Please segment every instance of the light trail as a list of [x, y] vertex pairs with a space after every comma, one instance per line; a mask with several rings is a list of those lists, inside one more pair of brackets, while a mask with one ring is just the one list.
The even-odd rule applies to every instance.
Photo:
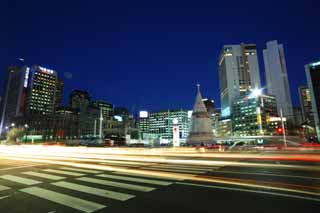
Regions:
[[242, 182], [238, 180], [226, 179], [198, 176], [188, 174], [174, 173], [161, 172], [155, 171], [150, 171], [134, 169], [130, 169], [113, 167], [109, 166], [99, 165], [80, 163], [41, 159], [30, 159], [15, 157], [8, 157], [2, 156], [0, 158], [5, 159], [11, 160], [28, 161], [60, 165], [71, 166], [81, 168], [108, 171], [127, 173], [128, 175], [132, 174], [141, 175], [147, 175], [151, 176], [164, 178], [184, 180], [200, 182], [205, 182], [209, 183], [222, 184], [233, 185], [237, 186], [253, 188], [257, 188], [265, 190], [272, 190], [289, 192], [294, 193], [305, 194], [315, 196], [320, 196], [320, 193], [316, 192], [312, 192], [304, 190], [287, 188], [288, 187], [274, 186], [268, 186], [263, 183], [261, 185], [257, 183], [252, 183]]

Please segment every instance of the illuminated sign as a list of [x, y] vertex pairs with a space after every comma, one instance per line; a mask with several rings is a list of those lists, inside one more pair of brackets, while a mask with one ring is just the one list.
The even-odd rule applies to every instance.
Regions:
[[28, 84], [29, 75], [30, 69], [28, 66], [26, 69], [24, 83], [24, 88], [27, 88]]
[[120, 122], [124, 121], [123, 120], [121, 116], [114, 116], [114, 119]]
[[320, 61], [313, 63], [310, 64], [310, 66], [314, 67], [320, 65]]
[[[272, 122], [281, 121], [281, 117], [270, 117], [269, 121]], [[286, 118], [283, 118], [283, 121], [286, 121]]]
[[54, 70], [49, 69], [44, 67], [39, 66], [39, 69], [43, 72], [49, 74], [54, 74]]
[[147, 118], [148, 116], [148, 112], [146, 111], [140, 111], [139, 113], [139, 117], [142, 118]]

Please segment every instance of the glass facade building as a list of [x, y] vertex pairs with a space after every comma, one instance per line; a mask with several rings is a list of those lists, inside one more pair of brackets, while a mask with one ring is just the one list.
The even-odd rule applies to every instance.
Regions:
[[232, 108], [233, 112], [232, 121], [232, 128], [234, 136], [248, 136], [265, 135], [269, 135], [273, 133], [274, 129], [273, 125], [270, 124], [270, 119], [278, 116], [277, 113], [277, 109], [276, 100], [274, 96], [266, 95], [259, 95], [259, 96], [251, 98], [247, 96], [243, 98], [240, 98], [233, 103]]

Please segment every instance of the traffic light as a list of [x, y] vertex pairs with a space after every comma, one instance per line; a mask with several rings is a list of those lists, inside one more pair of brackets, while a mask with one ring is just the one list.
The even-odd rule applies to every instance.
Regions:
[[279, 134], [283, 134], [283, 128], [281, 127], [277, 127], [276, 130], [277, 133]]

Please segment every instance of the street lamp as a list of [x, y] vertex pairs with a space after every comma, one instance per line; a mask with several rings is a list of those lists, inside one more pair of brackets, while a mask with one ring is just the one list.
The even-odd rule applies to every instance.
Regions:
[[24, 139], [25, 137], [24, 141], [26, 144], [27, 138], [27, 131], [29, 126], [27, 125], [29, 124], [25, 124], [24, 127], [26, 131], [25, 134], [25, 135]]
[[11, 127], [15, 127], [15, 123], [11, 123]]
[[263, 93], [262, 94], [263, 88], [258, 89], [260, 88], [255, 88], [251, 90], [251, 92], [248, 97], [249, 99], [252, 98], [256, 98], [262, 95]]

